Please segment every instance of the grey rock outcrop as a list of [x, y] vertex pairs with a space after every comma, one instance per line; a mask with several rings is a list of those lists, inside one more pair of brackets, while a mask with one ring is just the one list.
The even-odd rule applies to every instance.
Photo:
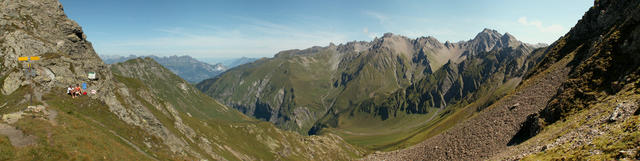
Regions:
[[[86, 36], [76, 22], [68, 19], [64, 13], [59, 2], [55, 1], [3, 1], [0, 5], [0, 16], [2, 20], [0, 24], [0, 57], [3, 62], [0, 76], [8, 76], [3, 85], [3, 94], [8, 95], [24, 84], [31, 84], [44, 87], [35, 89], [41, 91], [47, 91], [53, 88], [62, 88], [69, 85], [87, 82], [93, 88], [106, 91], [105, 84], [111, 80], [109, 71], [95, 53], [90, 42], [86, 41]], [[33, 56], [40, 56], [42, 60], [27, 62], [18, 62], [17, 57], [30, 57]], [[102, 78], [97, 81], [88, 81], [87, 72], [96, 72]], [[34, 70], [33, 79], [28, 79], [26, 71], [29, 62]]]
[[[183, 140], [177, 137], [155, 118], [153, 114], [138, 101], [131, 98], [125, 98], [122, 102], [116, 98], [116, 94], [127, 95], [126, 86], [116, 83], [108, 66], [103, 63], [94, 50], [80, 26], [65, 15], [61, 4], [56, 0], [10, 0], [0, 2], [0, 57], [1, 65], [0, 78], [4, 78], [2, 86], [2, 94], [9, 95], [23, 86], [29, 85], [34, 87], [35, 93], [45, 93], [52, 90], [62, 90], [55, 93], [63, 93], [66, 86], [83, 83], [87, 83], [89, 90], [96, 90], [97, 94], [90, 97], [103, 101], [109, 106], [109, 110], [115, 114], [122, 120], [129, 124], [140, 127], [149, 133], [161, 139], [174, 153], [184, 155], [191, 151]], [[40, 56], [42, 60], [27, 62], [18, 62], [17, 57], [30, 57], [33, 56]], [[35, 74], [27, 78], [27, 63], [30, 63]], [[98, 80], [89, 80], [87, 74], [94, 71], [98, 76]], [[191, 155], [198, 155], [192, 151]]]

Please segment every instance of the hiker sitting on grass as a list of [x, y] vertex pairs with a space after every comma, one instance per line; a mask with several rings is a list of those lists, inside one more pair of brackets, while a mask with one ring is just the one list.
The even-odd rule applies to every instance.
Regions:
[[82, 90], [79, 84], [78, 83], [74, 89], [74, 93], [75, 97], [77, 97], [81, 95], [82, 91]]
[[67, 94], [73, 97], [72, 93], [73, 89], [71, 84], [67, 89]]

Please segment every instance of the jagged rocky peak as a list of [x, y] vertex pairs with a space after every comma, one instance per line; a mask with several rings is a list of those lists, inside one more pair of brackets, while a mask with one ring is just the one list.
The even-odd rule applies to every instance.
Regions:
[[521, 45], [522, 43], [515, 38], [516, 37], [508, 33], [505, 33], [501, 38], [501, 42], [503, 45], [503, 47], [507, 47], [505, 46], [512, 47], [516, 47]]
[[510, 33], [506, 32], [502, 37], [501, 39], [504, 41], [516, 41], [518, 40], [514, 37], [516, 36], [511, 35]]
[[457, 46], [457, 43], [451, 43], [450, 41], [446, 41], [444, 44], [445, 47], [449, 48], [453, 48]]
[[[415, 44], [416, 47], [421, 48], [427, 47], [428, 48], [442, 48], [447, 46], [443, 44], [438, 40], [435, 37], [429, 36], [425, 37], [420, 37], [416, 39], [414, 44]], [[447, 42], [448, 44], [448, 41]]]
[[497, 30], [485, 28], [484, 30], [479, 33], [478, 33], [474, 39], [475, 40], [480, 40], [491, 41], [500, 39], [501, 36], [502, 38], [502, 34], [500, 34]]
[[522, 43], [509, 33], [501, 34], [496, 30], [490, 29], [485, 28], [482, 32], [478, 33], [475, 38], [467, 42], [467, 46], [471, 47], [476, 53], [481, 52], [485, 52], [490, 51], [496, 48], [512, 47], [516, 47], [521, 45]]
[[475, 38], [471, 40], [472, 46], [476, 46], [478, 52], [479, 51], [488, 51], [492, 50], [495, 45], [499, 42], [502, 36], [502, 35], [495, 30], [485, 28], [482, 32], [478, 33]]
[[364, 41], [350, 41], [352, 42], [348, 42], [345, 44], [341, 44], [337, 47], [337, 51], [344, 53], [350, 51], [359, 52], [368, 50], [371, 46], [372, 45], [368, 42]]
[[372, 48], [380, 50], [387, 50], [394, 54], [412, 55], [415, 51], [413, 51], [413, 44], [412, 44], [410, 39], [404, 36], [399, 35], [395, 35], [391, 33], [385, 33], [382, 38], [377, 38], [371, 43], [373, 43]]

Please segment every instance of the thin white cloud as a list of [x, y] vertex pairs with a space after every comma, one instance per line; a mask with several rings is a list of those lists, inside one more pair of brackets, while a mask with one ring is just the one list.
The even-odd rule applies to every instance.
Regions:
[[378, 33], [369, 33], [368, 36], [370, 39], [373, 39], [380, 36], [382, 35]]
[[303, 29], [279, 24], [267, 21], [249, 18], [238, 18], [246, 23], [231, 27], [204, 26], [193, 28], [187, 28], [179, 27], [154, 29], [162, 35], [157, 37], [115, 42], [100, 45], [103, 50], [99, 53], [124, 55], [125, 54], [154, 54], [158, 55], [169, 54], [188, 54], [194, 56], [220, 56], [239, 55], [256, 54], [264, 56], [269, 56], [283, 50], [294, 49], [301, 49], [319, 45], [327, 45], [332, 42], [337, 43], [347, 42], [347, 37], [343, 34], [326, 31]]
[[390, 17], [386, 15], [378, 12], [368, 11], [363, 11], [363, 15], [364, 14], [373, 18], [374, 18], [379, 21], [380, 24], [384, 24], [389, 21]]
[[375, 32], [370, 32], [368, 28], [366, 27], [362, 29], [363, 34], [367, 36], [368, 38], [373, 39], [377, 37], [379, 36], [377, 35], [381, 35]]
[[526, 26], [532, 26], [536, 27], [539, 31], [544, 32], [558, 33], [563, 31], [563, 27], [559, 25], [555, 24], [554, 24], [547, 26], [543, 26], [542, 22], [538, 20], [529, 21], [527, 18], [528, 17], [521, 17], [516, 21], [519, 23]]

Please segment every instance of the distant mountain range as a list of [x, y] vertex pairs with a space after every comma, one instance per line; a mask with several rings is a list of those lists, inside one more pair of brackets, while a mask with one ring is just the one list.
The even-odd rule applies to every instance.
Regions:
[[124, 56], [101, 55], [101, 57], [105, 63], [110, 64], [124, 62], [128, 60], [133, 59], [140, 57], [148, 57], [152, 58], [162, 65], [181, 77], [191, 83], [197, 83], [205, 79], [213, 78], [223, 72], [230, 68], [240, 65], [252, 62], [258, 60], [254, 58], [243, 57], [226, 61], [230, 65], [225, 65], [222, 63], [218, 63], [214, 65], [200, 61], [196, 59], [189, 56], [166, 56], [162, 57], [153, 55], [147, 56], [138, 56], [134, 55]]
[[[236, 108], [248, 115], [275, 123], [278, 127], [313, 134], [325, 127], [344, 127], [354, 125], [353, 120], [373, 120], [385, 120], [405, 113], [409, 114], [416, 113], [424, 114], [436, 108], [444, 108], [462, 101], [469, 102], [473, 101], [483, 94], [500, 96], [510, 90], [504, 90], [494, 93], [497, 88], [508, 85], [511, 90], [531, 65], [528, 57], [537, 45], [522, 43], [509, 33], [501, 34], [495, 30], [485, 29], [473, 39], [456, 43], [446, 42], [442, 43], [433, 37], [422, 37], [414, 39], [388, 33], [369, 42], [353, 42], [337, 45], [332, 44], [325, 47], [313, 47], [302, 50], [289, 50], [278, 53], [274, 58], [262, 59], [251, 64], [237, 67], [226, 72], [221, 76], [203, 81], [197, 85], [199, 89], [229, 106]], [[349, 125], [338, 125], [350, 121]], [[492, 86], [485, 87], [485, 83]]]
[[254, 58], [244, 57], [245, 56], [238, 58], [210, 58], [212, 57], [195, 58], [198, 59], [200, 61], [205, 62], [211, 64], [222, 64], [228, 68], [230, 69], [231, 68], [241, 65], [253, 62], [261, 58]]

